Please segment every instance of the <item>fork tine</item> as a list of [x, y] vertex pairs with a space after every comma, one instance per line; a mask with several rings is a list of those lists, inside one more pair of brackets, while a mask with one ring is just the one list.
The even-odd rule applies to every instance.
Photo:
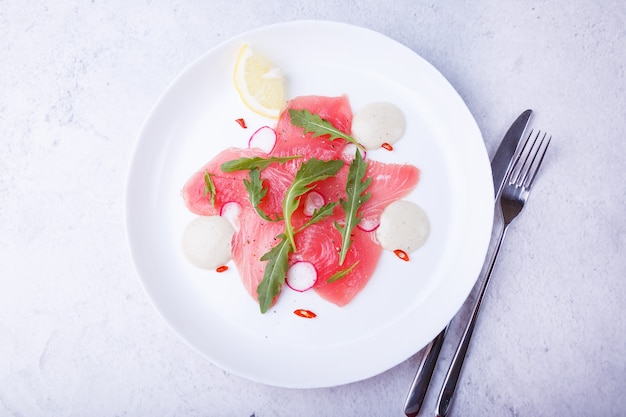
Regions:
[[[537, 131], [537, 132], [524, 158], [525, 158], [520, 168], [519, 175], [515, 182], [516, 186], [520, 187], [525, 185], [526, 180], [529, 176], [529, 173], [535, 161], [538, 152], [541, 145], [541, 141], [536, 148], [535, 146], [540, 137], [541, 131]], [[530, 137], [528, 141], [530, 143]]]
[[551, 136], [546, 139], [547, 134], [545, 132], [537, 148], [532, 161], [529, 167], [529, 171], [523, 185], [528, 191], [532, 185], [542, 163], [551, 140]]
[[546, 132], [541, 136], [542, 131], [537, 131], [533, 138], [533, 131], [531, 131], [528, 136], [521, 149], [518, 153], [515, 160], [514, 167], [509, 179], [509, 183], [519, 187], [529, 188], [540, 166], [550, 141], [551, 137], [546, 141]]
[[[509, 176], [509, 184], [517, 184], [521, 177], [523, 178], [522, 174], [524, 166], [528, 158], [528, 155], [532, 149], [534, 145], [534, 141], [530, 141], [533, 134], [533, 130], [531, 130], [522, 147], [518, 150], [513, 163], [513, 167]], [[530, 143], [530, 149], [528, 147]], [[524, 159], [522, 160], [523, 155]]]

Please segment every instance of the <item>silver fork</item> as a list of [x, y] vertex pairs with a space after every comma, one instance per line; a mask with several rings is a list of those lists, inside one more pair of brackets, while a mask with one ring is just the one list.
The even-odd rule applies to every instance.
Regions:
[[474, 328], [483, 297], [497, 257], [509, 225], [521, 212], [529, 196], [530, 191], [546, 152], [551, 139], [545, 133], [537, 132], [532, 140], [533, 132], [531, 131], [516, 159], [508, 180], [505, 184], [500, 197], [500, 214], [504, 223], [497, 244], [491, 259], [486, 276], [482, 284], [472, 312], [470, 320], [466, 327], [458, 346], [447, 374], [437, 402], [436, 417], [445, 417], [449, 410]]

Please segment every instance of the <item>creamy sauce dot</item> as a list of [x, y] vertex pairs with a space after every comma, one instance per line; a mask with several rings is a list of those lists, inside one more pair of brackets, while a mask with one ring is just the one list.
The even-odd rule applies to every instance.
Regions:
[[403, 113], [396, 105], [386, 102], [377, 102], [368, 104], [354, 115], [352, 123], [352, 136], [367, 149], [372, 150], [379, 149], [384, 143], [393, 144], [403, 137], [406, 127], [406, 121]]
[[196, 267], [208, 270], [215, 269], [227, 263], [231, 258], [231, 240], [234, 233], [234, 228], [228, 220], [220, 216], [200, 216], [191, 221], [184, 230], [182, 243], [183, 251], [188, 260]]
[[399, 249], [411, 254], [425, 243], [430, 233], [430, 223], [427, 215], [421, 207], [412, 202], [404, 200], [399, 200], [388, 205], [381, 215], [380, 221], [380, 225], [376, 231], [376, 237], [381, 245], [386, 250], [393, 251]]

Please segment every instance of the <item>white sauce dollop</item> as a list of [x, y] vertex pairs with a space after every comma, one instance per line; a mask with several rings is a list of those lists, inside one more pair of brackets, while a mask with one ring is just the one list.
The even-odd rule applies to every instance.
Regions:
[[380, 221], [380, 225], [376, 231], [376, 237], [383, 248], [390, 251], [400, 249], [407, 253], [412, 253], [424, 244], [428, 237], [430, 232], [430, 223], [426, 214], [422, 208], [416, 204], [412, 202], [404, 200], [400, 200], [392, 203], [387, 206], [381, 215]]
[[231, 240], [235, 231], [232, 225], [226, 218], [219, 216], [200, 216], [191, 221], [187, 226], [183, 234], [183, 238], [182, 245], [184, 254], [191, 263], [197, 267], [210, 270], [226, 264], [231, 258]]
[[406, 121], [403, 112], [396, 105], [386, 102], [369, 103], [354, 115], [352, 123], [352, 134], [354, 138], [368, 150], [372, 150], [379, 149], [384, 143], [393, 144], [403, 137], [406, 127]]

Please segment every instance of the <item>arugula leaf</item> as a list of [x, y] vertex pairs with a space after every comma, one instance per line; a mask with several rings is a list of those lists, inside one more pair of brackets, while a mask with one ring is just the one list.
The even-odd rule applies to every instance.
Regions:
[[214, 183], [212, 179], [213, 174], [209, 174], [208, 169], [205, 173], [204, 178], [205, 185], [204, 190], [204, 194], [205, 196], [209, 194], [210, 194], [210, 202], [213, 207], [215, 207], [215, 196], [216, 192]]
[[346, 187], [346, 199], [340, 199], [340, 203], [346, 214], [345, 223], [342, 225], [335, 221], [335, 226], [342, 235], [342, 242], [339, 265], [343, 265], [349, 248], [352, 242], [351, 235], [352, 231], [361, 220], [361, 216], [358, 210], [372, 195], [364, 192], [369, 186], [372, 180], [371, 178], [364, 179], [367, 167], [367, 163], [362, 158], [361, 153], [357, 151], [355, 157], [350, 165]]
[[334, 274], [325, 282], [330, 283], [340, 280], [349, 274], [359, 263], [358, 259], [354, 264], [349, 267], [345, 269], [341, 270], [338, 271]]
[[291, 160], [302, 158], [304, 156], [298, 155], [293, 156], [275, 157], [264, 158], [262, 157], [245, 157], [223, 163], [221, 166], [222, 172], [228, 172], [257, 169], [261, 170], [273, 163], [277, 162], [281, 164]]
[[259, 259], [262, 261], [268, 261], [265, 270], [263, 278], [257, 287], [257, 294], [261, 313], [265, 313], [271, 305], [274, 299], [280, 292], [281, 288], [285, 281], [288, 267], [288, 256], [294, 250], [285, 234], [277, 236], [282, 240], [268, 252]]
[[289, 241], [294, 251], [296, 250], [294, 235], [295, 234], [291, 220], [292, 215], [298, 207], [302, 195], [314, 188], [314, 183], [334, 175], [343, 167], [344, 162], [340, 160], [336, 160], [322, 161], [312, 157], [311, 159], [302, 164], [289, 188], [287, 189], [283, 203], [283, 214], [285, 222], [285, 236]]
[[326, 204], [318, 209], [314, 210], [312, 215], [308, 222], [307, 222], [294, 232], [297, 233], [314, 224], [331, 215], [334, 209], [338, 203], [336, 202], [332, 202]]
[[363, 145], [359, 143], [351, 136], [334, 127], [329, 121], [321, 118], [318, 114], [314, 114], [305, 109], [299, 110], [290, 109], [289, 112], [290, 120], [293, 125], [304, 129], [304, 133], [313, 133], [313, 138], [330, 135], [330, 140], [341, 138], [358, 146], [359, 148], [364, 149]]
[[267, 193], [268, 189], [263, 186], [263, 181], [260, 177], [260, 171], [258, 168], [254, 168], [249, 171], [249, 181], [247, 178], [243, 180], [245, 187], [248, 192], [251, 204], [258, 215], [265, 220], [273, 222], [274, 221], [278, 221], [282, 219], [278, 214], [275, 219], [270, 218], [260, 207], [261, 200], [264, 198]]

